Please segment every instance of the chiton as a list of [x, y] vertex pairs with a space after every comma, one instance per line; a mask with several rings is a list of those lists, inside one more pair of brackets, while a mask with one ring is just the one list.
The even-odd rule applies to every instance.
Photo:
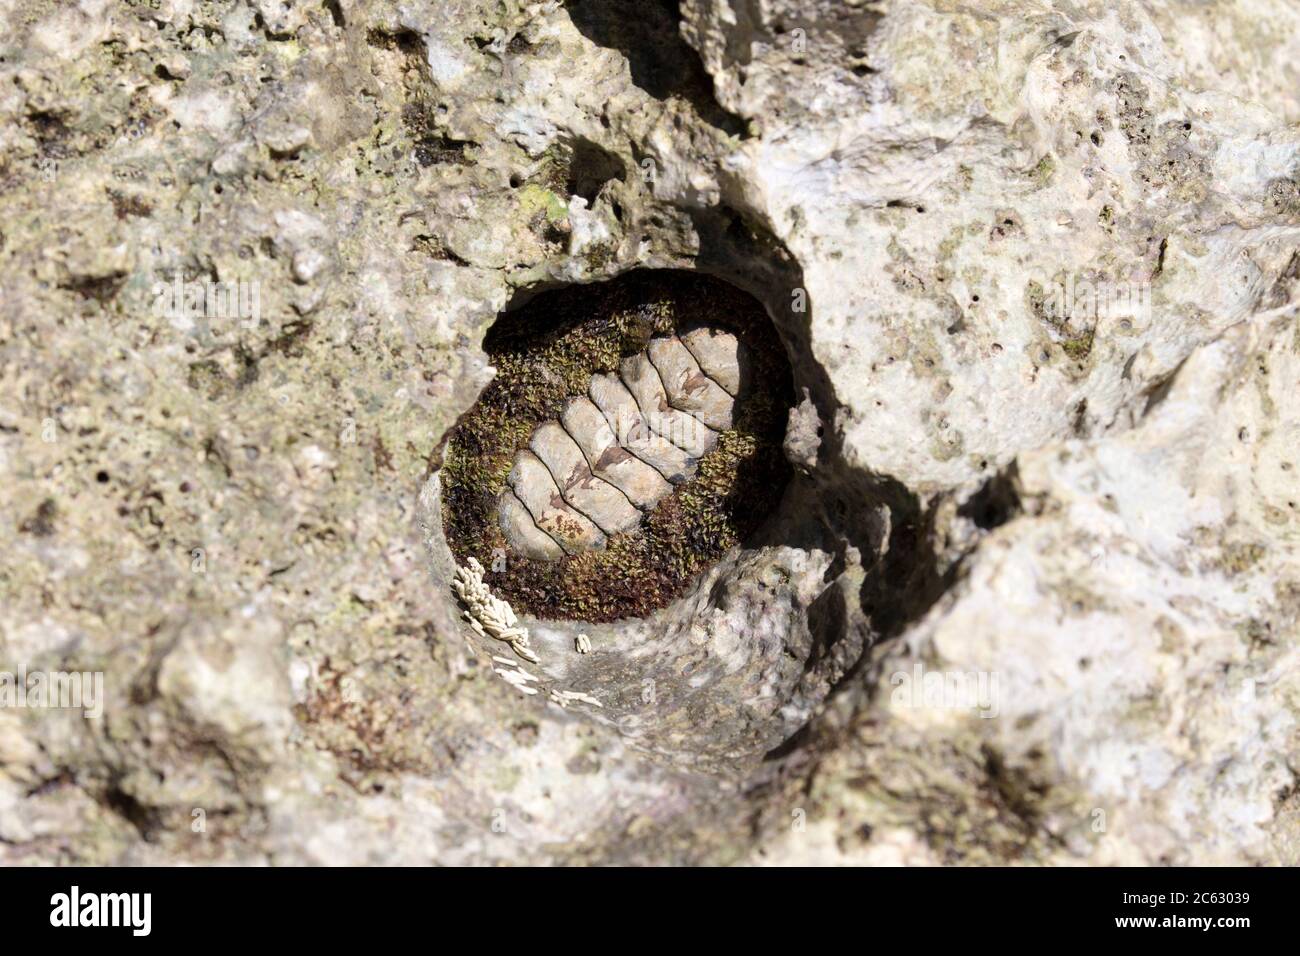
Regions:
[[458, 561], [474, 556], [490, 569], [485, 579], [501, 596], [538, 617], [591, 620], [640, 616], [674, 598], [695, 575], [752, 532], [777, 503], [789, 473], [781, 447], [791, 396], [789, 366], [768, 315], [753, 297], [721, 281], [685, 271], [643, 271], [606, 283], [545, 292], [498, 320], [483, 344], [498, 374], [449, 437], [442, 476], [444, 534]]
[[604, 547], [609, 535], [632, 531], [672, 488], [691, 479], [701, 458], [716, 446], [720, 432], [730, 428], [747, 355], [735, 336], [723, 330], [697, 326], [684, 334], [652, 338], [645, 350], [622, 359], [616, 372], [593, 374], [586, 394], [567, 397], [557, 419], [538, 426], [526, 448], [519, 450], [498, 504], [499, 524], [508, 541], [524, 556], [542, 560], [559, 560], [565, 555]]

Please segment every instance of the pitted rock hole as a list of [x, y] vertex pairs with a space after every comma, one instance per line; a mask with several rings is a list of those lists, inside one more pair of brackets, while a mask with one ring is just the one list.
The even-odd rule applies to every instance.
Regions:
[[443, 474], [444, 535], [457, 561], [481, 560], [493, 591], [538, 618], [601, 621], [644, 616], [678, 596], [693, 578], [752, 533], [775, 508], [790, 475], [781, 447], [793, 393], [786, 354], [763, 307], [746, 293], [712, 277], [674, 270], [639, 271], [609, 282], [547, 291], [498, 319], [483, 345], [498, 374], [449, 437]]

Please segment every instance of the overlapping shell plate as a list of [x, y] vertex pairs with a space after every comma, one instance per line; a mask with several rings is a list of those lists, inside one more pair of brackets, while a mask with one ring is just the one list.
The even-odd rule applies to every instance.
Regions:
[[679, 595], [694, 577], [751, 534], [780, 501], [791, 471], [783, 450], [786, 423], [793, 400], [789, 362], [769, 316], [756, 299], [718, 279], [678, 270], [642, 270], [611, 281], [546, 291], [500, 316], [484, 340], [483, 348], [496, 374], [448, 437], [440, 480], [444, 537], [459, 565], [474, 557], [483, 564], [488, 586], [522, 612], [543, 618], [594, 621], [643, 616]]
[[609, 535], [633, 530], [672, 488], [694, 476], [699, 460], [717, 445], [719, 433], [731, 427], [737, 398], [750, 385], [747, 355], [735, 336], [722, 330], [698, 326], [685, 334], [652, 338], [644, 351], [623, 359], [617, 372], [593, 374], [586, 394], [568, 398], [557, 418], [540, 425], [517, 455], [497, 506], [501, 528], [512, 547], [530, 558], [554, 561], [568, 554], [603, 548]]

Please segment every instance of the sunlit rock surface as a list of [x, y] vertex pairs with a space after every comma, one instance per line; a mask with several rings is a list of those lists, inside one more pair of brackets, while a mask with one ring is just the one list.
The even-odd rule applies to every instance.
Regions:
[[[858, 863], [1300, 863], [1297, 647], [1300, 436], [1296, 302], [1300, 280], [1300, 9], [1283, 0], [1215, 4], [835, 2], [596, 3], [52, 4], [19, 1], [0, 11], [0, 517], [8, 534], [0, 579], [0, 670], [102, 672], [103, 716], [70, 709], [0, 709], [0, 862], [109, 863], [853, 862]], [[591, 654], [562, 623], [533, 627], [538, 693], [525, 695], [461, 618], [435, 528], [440, 441], [491, 378], [480, 337], [517, 291], [611, 277], [635, 267], [700, 268], [753, 290], [783, 332], [800, 392], [786, 445], [801, 470], [776, 521], [654, 620], [585, 627]], [[671, 397], [708, 346], [688, 339], [684, 354], [651, 355]], [[733, 383], [722, 380], [686, 410], [717, 429]], [[663, 490], [645, 473], [620, 485], [639, 506]]]

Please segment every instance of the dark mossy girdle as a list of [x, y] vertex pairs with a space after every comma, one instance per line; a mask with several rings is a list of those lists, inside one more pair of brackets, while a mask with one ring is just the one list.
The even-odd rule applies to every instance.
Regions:
[[[488, 568], [486, 583], [518, 610], [542, 618], [599, 622], [644, 616], [678, 596], [689, 582], [736, 544], [743, 542], [776, 507], [791, 473], [781, 448], [793, 393], [790, 369], [783, 347], [765, 310], [752, 296], [716, 278], [679, 270], [640, 270], [611, 281], [544, 292], [519, 309], [502, 315], [485, 337], [484, 348], [498, 374], [449, 436], [441, 477], [445, 538], [460, 565], [475, 556]], [[700, 325], [731, 331], [750, 350], [753, 386], [737, 399], [733, 427], [721, 433], [717, 446], [700, 460], [697, 472], [654, 506], [638, 529], [609, 536], [607, 547], [550, 561], [528, 559], [511, 549], [497, 521], [497, 498], [506, 485], [516, 451], [526, 447], [536, 427], [557, 417], [567, 397], [586, 395], [593, 374], [618, 371], [620, 360], [645, 349], [652, 336], [684, 333]], [[504, 571], [493, 558], [505, 554]]]

